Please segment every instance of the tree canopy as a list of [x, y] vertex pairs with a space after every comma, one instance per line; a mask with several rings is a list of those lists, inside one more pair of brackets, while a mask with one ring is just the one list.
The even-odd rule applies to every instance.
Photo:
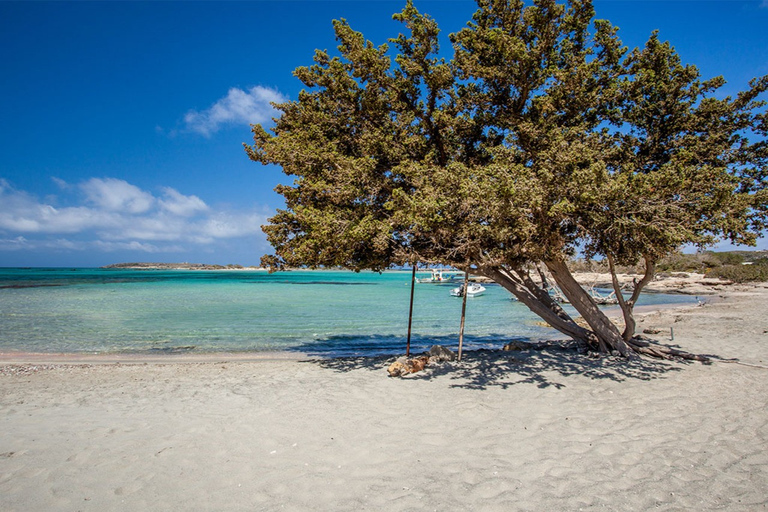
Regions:
[[[596, 350], [629, 356], [635, 351], [655, 353], [634, 336], [633, 306], [659, 259], [686, 244], [706, 246], [722, 239], [751, 245], [766, 226], [768, 158], [766, 103], [761, 97], [768, 87], [768, 76], [755, 79], [737, 97], [718, 97], [724, 78], [702, 79], [696, 67], [683, 64], [672, 46], [653, 32], [644, 47], [628, 51], [618, 38], [618, 28], [596, 17], [590, 0], [553, 1], [478, 0], [478, 9], [466, 27], [450, 35], [454, 55], [447, 61], [440, 50], [438, 25], [409, 1], [395, 17], [406, 30], [378, 47], [342, 20], [333, 22], [339, 55], [317, 50], [311, 66], [298, 68], [294, 74], [306, 86], [297, 99], [277, 106], [281, 114], [272, 130], [253, 125], [253, 144], [245, 147], [251, 160], [280, 166], [295, 181], [277, 188], [287, 203], [263, 228], [276, 252], [261, 261], [274, 270], [289, 266], [339, 266], [356, 270], [380, 270], [405, 263], [426, 262], [457, 266], [494, 279], [552, 326]], [[608, 260], [615, 278], [615, 265], [645, 262], [646, 272], [627, 299], [613, 281], [625, 316], [623, 333], [599, 310], [590, 294], [577, 284], [567, 265], [568, 258], [577, 253]], [[546, 269], [589, 327], [580, 326], [552, 299], [542, 281], [530, 275]]]

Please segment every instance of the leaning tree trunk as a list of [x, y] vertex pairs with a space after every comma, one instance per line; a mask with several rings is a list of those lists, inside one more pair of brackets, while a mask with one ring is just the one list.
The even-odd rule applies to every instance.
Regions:
[[517, 275], [521, 278], [526, 287], [533, 292], [536, 297], [543, 302], [545, 306], [546, 306], [557, 314], [562, 318], [568, 321], [573, 321], [571, 318], [554, 298], [549, 295], [549, 285], [545, 275], [538, 265], [535, 265], [541, 280], [541, 286], [537, 286], [535, 282], [531, 278], [529, 272], [524, 272], [520, 269], [516, 270]]
[[594, 344], [596, 338], [589, 330], [582, 327], [572, 320], [548, 294], [535, 285], [529, 278], [527, 282], [520, 276], [499, 267], [479, 267], [478, 272], [491, 279], [509, 291], [521, 302], [551, 326], [575, 340], [587, 344]]
[[[592, 330], [587, 329], [577, 324], [549, 295], [546, 290], [534, 282], [527, 271], [496, 266], [479, 266], [476, 272], [491, 279], [509, 291], [521, 302], [555, 329], [577, 341], [592, 347], [604, 353], [617, 352], [627, 358], [632, 358], [636, 353], [659, 358], [678, 358], [707, 361], [707, 357], [678, 350], [632, 336], [634, 332], [634, 319], [632, 315], [632, 309], [642, 289], [652, 277], [653, 264], [646, 268], [646, 276], [636, 285], [631, 299], [625, 303], [626, 309], [621, 308], [632, 327], [621, 335], [618, 329], [599, 308], [587, 291], [583, 289], [573, 277], [563, 260], [545, 262], [553, 277], [571, 303], [583, 317]], [[618, 286], [618, 281], [614, 276], [614, 287]], [[623, 339], [629, 332], [630, 340]], [[617, 297], [622, 290], [618, 289]]]
[[572, 305], [584, 319], [598, 338], [600, 351], [606, 353], [617, 351], [622, 357], [630, 357], [633, 353], [622, 337], [614, 323], [603, 313], [590, 295], [575, 279], [563, 259], [555, 259], [544, 262], [556, 282]]

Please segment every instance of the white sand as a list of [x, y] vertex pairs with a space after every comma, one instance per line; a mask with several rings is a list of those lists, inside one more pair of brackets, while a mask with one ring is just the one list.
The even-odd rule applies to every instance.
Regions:
[[674, 328], [674, 344], [693, 352], [714, 354], [757, 366], [718, 362], [711, 364], [645, 361], [633, 364], [611, 360], [589, 360], [567, 350], [468, 355], [463, 363], [433, 367], [403, 379], [387, 378], [385, 360], [344, 360], [305, 362], [278, 359], [210, 362], [47, 364], [38, 359], [18, 367], [7, 355], [0, 373], [0, 511], [56, 510], [500, 510], [764, 510], [768, 502], [768, 287], [727, 287], [717, 302], [689, 310], [665, 310], [646, 316], [638, 328], [663, 330], [655, 337], [669, 344], [669, 327]]

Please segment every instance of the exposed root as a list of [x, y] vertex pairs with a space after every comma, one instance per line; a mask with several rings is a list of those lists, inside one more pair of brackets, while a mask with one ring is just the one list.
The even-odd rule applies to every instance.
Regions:
[[636, 353], [660, 359], [681, 359], [699, 361], [705, 363], [710, 363], [711, 359], [705, 355], [695, 354], [652, 342], [644, 337], [636, 336], [626, 343]]
[[[711, 358], [705, 355], [695, 354], [656, 343], [649, 339], [643, 336], [635, 336], [625, 344], [632, 350], [625, 356], [628, 360], [638, 356], [646, 356], [665, 360], [680, 359], [698, 361], [705, 363], [711, 363]], [[617, 356], [621, 356], [617, 350], [612, 350], [604, 349], [604, 344], [599, 344], [596, 336], [593, 335], [586, 340], [577, 340], [580, 346], [586, 346], [587, 352], [593, 357], [598, 357], [610, 355]]]

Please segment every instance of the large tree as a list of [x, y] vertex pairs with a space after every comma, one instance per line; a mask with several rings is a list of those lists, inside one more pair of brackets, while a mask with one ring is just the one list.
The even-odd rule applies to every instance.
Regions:
[[[596, 350], [629, 356], [636, 351], [662, 355], [661, 349], [634, 338], [633, 307], [640, 292], [653, 276], [655, 261], [686, 244], [708, 245], [720, 239], [750, 244], [766, 226], [766, 105], [758, 99], [768, 86], [768, 77], [753, 81], [737, 98], [714, 96], [724, 79], [701, 80], [696, 67], [683, 65], [672, 47], [653, 34], [644, 48], [627, 52], [609, 21], [595, 20], [591, 1], [538, 0], [527, 6], [519, 0], [478, 0], [478, 10], [467, 27], [451, 35], [453, 59], [441, 58], [438, 25], [409, 2], [395, 17], [407, 29], [387, 45], [375, 46], [343, 21], [334, 21], [339, 55], [317, 50], [313, 66], [297, 68], [295, 75], [306, 87], [297, 100], [276, 106], [282, 113], [271, 132], [254, 124], [254, 143], [245, 147], [252, 161], [279, 165], [295, 182], [277, 187], [287, 204], [263, 227], [276, 252], [261, 262], [274, 269], [290, 266], [330, 266], [379, 270], [408, 262], [445, 263], [492, 278], [555, 328]], [[608, 260], [625, 319], [623, 332], [601, 312], [591, 295], [576, 282], [568, 267], [567, 260], [578, 251]], [[625, 299], [615, 278], [615, 264], [635, 264], [643, 260], [647, 272]], [[582, 327], [553, 300], [540, 278], [546, 269], [587, 324]]]

